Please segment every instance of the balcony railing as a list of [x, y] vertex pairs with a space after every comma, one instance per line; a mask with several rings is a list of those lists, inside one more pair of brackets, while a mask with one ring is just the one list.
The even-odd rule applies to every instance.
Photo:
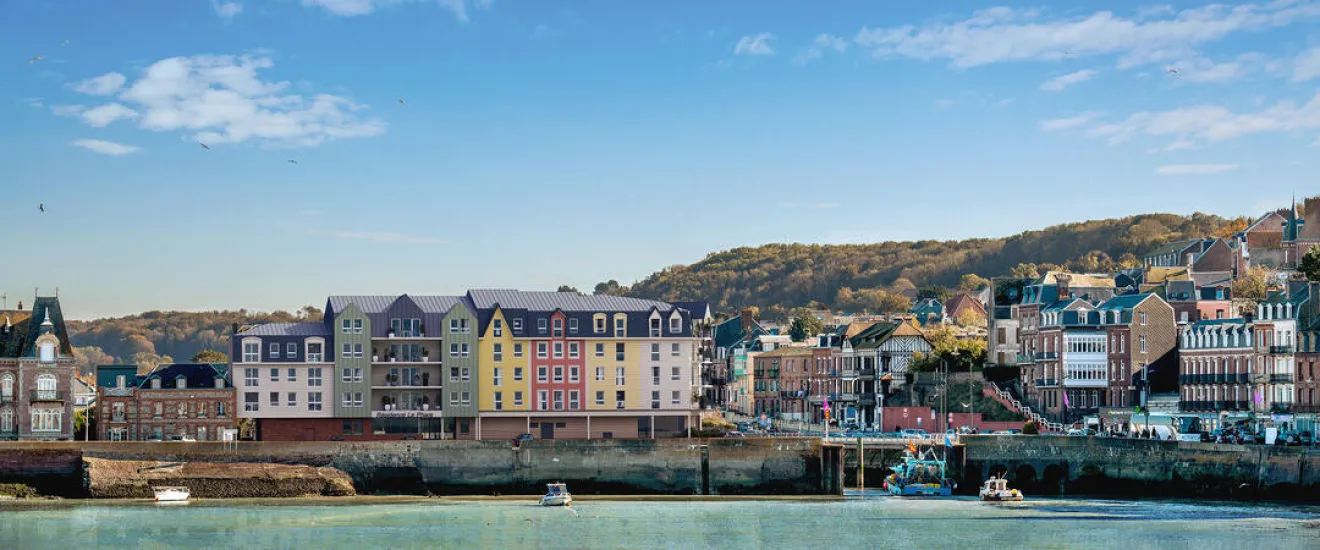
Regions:
[[14, 402], [14, 397], [11, 393], [7, 395], [0, 395], [0, 404], [6, 403], [10, 403]]
[[1271, 345], [1269, 348], [1269, 352], [1272, 354], [1290, 354], [1294, 353], [1294, 347], [1290, 345]]
[[30, 390], [30, 401], [63, 401], [65, 398], [65, 394], [63, 391], [53, 390]]
[[1054, 351], [1048, 352], [1038, 352], [1035, 354], [1035, 358], [1037, 361], [1044, 360], [1054, 360], [1058, 359], [1058, 352]]
[[1239, 373], [1235, 375], [1236, 379], [1236, 383], [1241, 384], [1245, 384], [1249, 382], [1249, 374], [1245, 373]]
[[1295, 412], [1310, 412], [1308, 413], [1320, 412], [1320, 404], [1295, 404], [1291, 409]]
[[1274, 413], [1280, 413], [1289, 412], [1292, 410], [1293, 404], [1291, 403], [1276, 403], [1271, 403], [1270, 411]]
[[1278, 384], [1279, 383], [1287, 384], [1288, 383], [1293, 383], [1295, 379], [1294, 375], [1290, 374], [1276, 374], [1270, 374], [1270, 382]]
[[876, 375], [876, 368], [862, 368], [858, 370], [858, 376], [861, 378], [874, 378]]
[[126, 415], [122, 414], [112, 414], [110, 420], [113, 422], [126, 422]]
[[1248, 401], [1243, 400], [1239, 401], [1232, 401], [1232, 410], [1242, 411], [1249, 410], [1249, 405]]
[[1030, 354], [1017, 354], [1017, 364], [1021, 365], [1032, 364], [1035, 362], [1034, 356]]
[[1058, 379], [1037, 379], [1037, 387], [1048, 387], [1057, 386], [1059, 383]]

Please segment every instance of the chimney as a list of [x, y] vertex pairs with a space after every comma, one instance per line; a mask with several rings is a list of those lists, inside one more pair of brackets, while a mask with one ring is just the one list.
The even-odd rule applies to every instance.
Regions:
[[231, 335], [236, 334], [239, 332], [239, 323], [236, 322], [231, 324]]
[[744, 334], [749, 334], [755, 324], [755, 320], [752, 308], [745, 308], [740, 311], [741, 319], [741, 327]]
[[1064, 273], [1056, 274], [1056, 285], [1058, 297], [1061, 300], [1069, 297], [1071, 275]]
[[17, 310], [21, 311], [22, 309], [23, 311], [23, 304], [21, 300], [20, 300], [17, 305]]

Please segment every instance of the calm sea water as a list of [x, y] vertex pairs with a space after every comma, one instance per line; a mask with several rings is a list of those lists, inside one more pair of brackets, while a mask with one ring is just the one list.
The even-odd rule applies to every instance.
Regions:
[[1207, 549], [1320, 548], [1320, 508], [1312, 506], [1256, 505], [1162, 501], [1115, 501], [1035, 499], [1023, 503], [989, 504], [972, 499], [918, 500], [878, 497], [840, 501], [580, 502], [576, 512], [511, 501], [496, 502], [327, 500], [199, 501], [176, 506], [133, 502], [69, 502], [36, 505], [0, 503], [0, 549], [48, 548], [464, 548], [904, 548], [1165, 548]]

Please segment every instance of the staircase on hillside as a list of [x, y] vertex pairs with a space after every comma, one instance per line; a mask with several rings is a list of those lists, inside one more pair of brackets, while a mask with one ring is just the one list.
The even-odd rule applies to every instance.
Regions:
[[1030, 406], [1014, 397], [1010, 392], [996, 384], [983, 386], [983, 392], [986, 396], [996, 400], [1011, 410], [1017, 412], [1030, 419], [1043, 431], [1051, 431], [1058, 432], [1063, 431], [1063, 424], [1052, 422], [1045, 416], [1032, 410]]

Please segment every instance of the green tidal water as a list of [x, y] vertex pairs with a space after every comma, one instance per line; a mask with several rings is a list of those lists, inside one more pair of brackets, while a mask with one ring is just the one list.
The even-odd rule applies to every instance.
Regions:
[[575, 506], [576, 512], [513, 501], [287, 500], [197, 501], [180, 505], [119, 501], [70, 501], [33, 504], [0, 502], [0, 548], [254, 548], [483, 548], [942, 548], [1006, 549], [1011, 548], [1180, 548], [1193, 549], [1320, 548], [1320, 507], [1167, 501], [1036, 499], [1021, 503], [989, 504], [972, 499], [918, 500], [878, 497], [827, 501], [749, 501], [653, 502], [586, 501]]

